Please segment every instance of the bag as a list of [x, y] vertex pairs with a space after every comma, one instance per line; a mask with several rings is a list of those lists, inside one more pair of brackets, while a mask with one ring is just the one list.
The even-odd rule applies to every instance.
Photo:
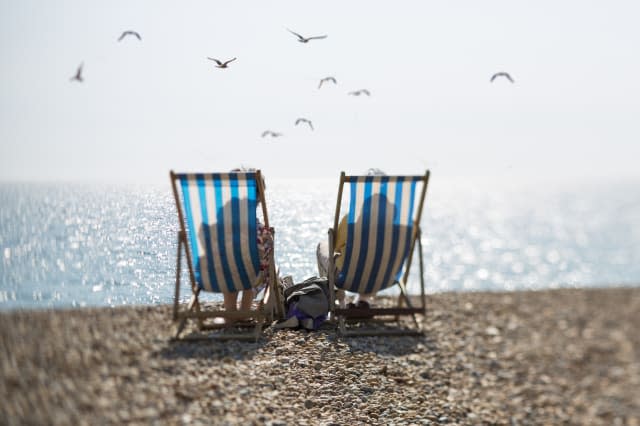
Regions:
[[[329, 309], [329, 300], [328, 281], [326, 277], [312, 277], [300, 283], [291, 286], [284, 291], [285, 304], [287, 313], [287, 319], [296, 316], [300, 323], [309, 324], [304, 327], [308, 329], [316, 329], [326, 320]], [[311, 319], [313, 325], [308, 321], [303, 321]]]

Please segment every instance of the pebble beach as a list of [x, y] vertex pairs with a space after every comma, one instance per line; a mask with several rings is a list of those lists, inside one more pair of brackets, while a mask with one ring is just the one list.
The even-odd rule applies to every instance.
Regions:
[[421, 322], [423, 337], [339, 337], [333, 331], [275, 330], [267, 328], [257, 342], [225, 341], [172, 341], [171, 306], [157, 306], [34, 311], [20, 310], [0, 313], [0, 424], [183, 424], [302, 425], [555, 424], [640, 425], [640, 288], [613, 288], [477, 293], [445, 293], [428, 295], [428, 312]]

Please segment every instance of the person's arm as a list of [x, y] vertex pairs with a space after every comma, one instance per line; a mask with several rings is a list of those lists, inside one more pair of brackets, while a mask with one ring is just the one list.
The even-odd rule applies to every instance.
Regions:
[[346, 245], [347, 239], [347, 217], [346, 215], [342, 217], [340, 222], [336, 233], [336, 237], [334, 249], [335, 263], [337, 269], [341, 269], [344, 261], [344, 257], [343, 256]]
[[344, 249], [346, 245], [347, 223], [347, 216], [343, 216], [338, 226], [336, 234], [336, 240], [334, 248], [334, 252], [341, 254], [343, 254]]

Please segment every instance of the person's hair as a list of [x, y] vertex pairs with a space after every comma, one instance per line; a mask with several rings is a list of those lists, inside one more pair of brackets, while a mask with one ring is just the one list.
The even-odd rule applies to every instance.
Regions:
[[[258, 168], [250, 167], [246, 167], [242, 165], [239, 167], [234, 168], [229, 172], [233, 173], [237, 173], [244, 172], [242, 173], [251, 172], [256, 172]], [[261, 178], [262, 188], [266, 189], [266, 184], [264, 178], [261, 174]], [[260, 190], [258, 186], [256, 188], [256, 195], [259, 202], [260, 199]]]
[[253, 172], [257, 171], [257, 169], [253, 167], [246, 167], [242, 165], [239, 167], [234, 168], [230, 171], [233, 172]]
[[367, 176], [386, 176], [386, 173], [380, 169], [378, 168], [369, 168], [366, 173]]

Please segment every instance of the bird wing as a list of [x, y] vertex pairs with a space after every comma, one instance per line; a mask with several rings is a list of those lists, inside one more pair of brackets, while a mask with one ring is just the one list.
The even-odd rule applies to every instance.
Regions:
[[119, 37], [117, 41], [121, 41], [126, 35], [126, 32], [123, 32], [120, 37]]
[[328, 77], [328, 80], [333, 82], [334, 84], [338, 84], [337, 83], [336, 79], [332, 77]]
[[327, 37], [327, 35], [321, 35], [323, 36], [318, 36], [308, 37], [307, 40], [320, 39], [328, 38]]
[[262, 137], [263, 137], [267, 136], [270, 132], [268, 131], [264, 131], [261, 136]]
[[222, 65], [226, 65], [230, 63], [231, 62], [235, 61], [237, 59], [235, 56], [234, 58], [229, 60], [223, 63], [225, 64]]
[[305, 38], [301, 35], [289, 29], [287, 29], [289, 32], [295, 35], [301, 40], [305, 40]]
[[318, 86], [318, 89], [320, 89], [322, 85], [325, 80], [323, 79], [321, 79]]
[[136, 36], [140, 41], [141, 39], [141, 37], [139, 33], [137, 32], [131, 32], [132, 34]]
[[206, 58], [213, 61], [215, 61], [218, 65], [222, 65], [222, 63], [217, 59], [209, 57]]
[[78, 81], [82, 81], [82, 75], [83, 63], [81, 63], [77, 69], [77, 70], [74, 76], [70, 78], [70, 81], [76, 80]]
[[370, 92], [368, 90], [364, 89], [363, 89], [360, 91], [368, 96], [370, 96]]
[[497, 72], [492, 76], [490, 81], [492, 82], [498, 77], [504, 77], [508, 79], [511, 83], [514, 83], [514, 81], [510, 75], [506, 72]]
[[296, 126], [301, 122], [305, 120], [301, 118], [297, 118], [299, 119], [296, 119], [295, 124]]
[[314, 128], [312, 122], [309, 120], [307, 120], [308, 123], [312, 131], [313, 129], [314, 131]]

